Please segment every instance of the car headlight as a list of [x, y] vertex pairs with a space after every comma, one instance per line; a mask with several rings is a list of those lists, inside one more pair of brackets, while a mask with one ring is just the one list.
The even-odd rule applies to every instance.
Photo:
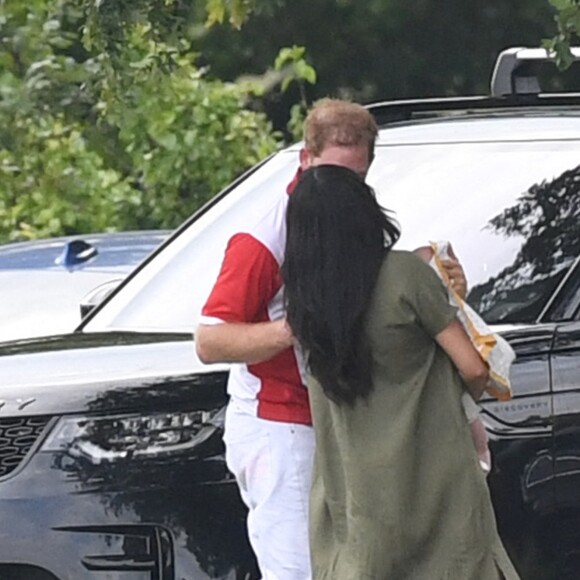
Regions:
[[151, 457], [179, 453], [190, 453], [217, 432], [223, 430], [225, 407], [217, 411], [196, 411], [122, 415], [102, 417], [94, 417], [78, 416], [61, 418], [42, 446], [41, 451], [62, 451], [72, 456], [86, 459], [94, 464], [132, 458]]

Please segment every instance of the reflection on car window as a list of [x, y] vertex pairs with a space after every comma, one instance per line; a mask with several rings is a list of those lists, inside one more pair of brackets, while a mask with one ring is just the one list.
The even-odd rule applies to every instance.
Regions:
[[372, 177], [384, 207], [395, 210], [403, 231], [402, 246], [410, 250], [429, 241], [450, 240], [465, 269], [471, 288], [467, 301], [490, 323], [522, 323], [535, 321], [579, 252], [580, 235], [580, 142], [562, 142], [496, 144], [420, 145], [403, 148], [387, 148], [378, 157], [385, 162]]
[[286, 187], [296, 172], [298, 161], [297, 152], [289, 153], [284, 152], [277, 155], [242, 182], [174, 239], [125, 286], [85, 327], [85, 331], [101, 331], [107, 329], [131, 330], [194, 331], [203, 305], [217, 277], [228, 240], [235, 233], [251, 227], [265, 215], [277, 202], [280, 195], [285, 195]]
[[551, 295], [580, 252], [580, 165], [551, 180], [532, 185], [515, 203], [489, 222], [490, 229], [508, 236], [520, 235], [525, 239], [514, 261], [496, 276], [492, 277], [489, 281], [474, 288], [470, 295], [470, 302], [490, 320], [511, 322], [538, 318], [547, 298]]
[[[381, 205], [394, 211], [403, 231], [397, 247], [411, 250], [430, 241], [450, 240], [464, 267], [471, 291], [467, 299], [489, 323], [525, 323], [535, 321], [578, 252], [579, 183], [580, 127], [579, 119], [511, 119], [447, 123], [435, 126], [411, 125], [383, 131], [369, 175], [369, 183], [375, 188]], [[215, 281], [229, 237], [262, 217], [284, 190], [298, 166], [298, 148], [274, 156], [171, 242], [89, 321], [84, 330], [195, 330], [202, 305]]]

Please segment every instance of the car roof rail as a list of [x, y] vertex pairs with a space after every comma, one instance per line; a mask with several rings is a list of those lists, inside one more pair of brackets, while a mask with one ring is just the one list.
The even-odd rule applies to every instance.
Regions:
[[[537, 75], [534, 70], [534, 64], [550, 62], [555, 63], [555, 53], [543, 48], [512, 47], [502, 51], [498, 56], [492, 75], [491, 84], [491, 97], [501, 97], [517, 95], [536, 95], [541, 93], [541, 88]], [[580, 60], [580, 47], [570, 47], [573, 60]]]

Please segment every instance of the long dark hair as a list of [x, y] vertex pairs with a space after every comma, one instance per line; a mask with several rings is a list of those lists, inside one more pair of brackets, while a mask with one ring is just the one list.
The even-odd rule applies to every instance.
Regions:
[[399, 229], [377, 202], [374, 192], [357, 174], [341, 166], [321, 165], [305, 171], [290, 197], [287, 214], [287, 240], [282, 272], [285, 284], [285, 296], [288, 323], [305, 351], [309, 370], [321, 385], [326, 395], [336, 403], [352, 405], [359, 398], [366, 398], [372, 390], [370, 365], [371, 359], [370, 350], [363, 331], [365, 318], [380, 268], [386, 253], [400, 235]]

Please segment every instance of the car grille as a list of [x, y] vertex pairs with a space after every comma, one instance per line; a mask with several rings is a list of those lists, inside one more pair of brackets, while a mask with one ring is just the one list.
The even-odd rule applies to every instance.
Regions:
[[0, 477], [6, 476], [16, 469], [29, 452], [39, 437], [50, 420], [50, 417], [37, 416], [35, 417], [28, 417], [8, 418], [0, 419]]

